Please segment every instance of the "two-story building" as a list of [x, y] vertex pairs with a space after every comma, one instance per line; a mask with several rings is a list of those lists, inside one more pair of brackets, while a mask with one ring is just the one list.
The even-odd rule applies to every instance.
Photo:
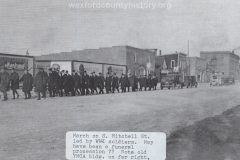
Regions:
[[157, 77], [159, 81], [161, 81], [161, 77], [168, 74], [177, 74], [182, 75], [183, 79], [185, 74], [186, 76], [187, 74], [187, 58], [186, 54], [182, 53], [177, 53], [177, 52], [172, 54], [160, 55], [155, 57], [155, 72]]

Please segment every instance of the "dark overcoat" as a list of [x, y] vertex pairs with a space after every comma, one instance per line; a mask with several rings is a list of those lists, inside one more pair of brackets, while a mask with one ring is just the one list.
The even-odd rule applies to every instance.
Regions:
[[5, 70], [2, 74], [1, 72], [0, 80], [1, 82], [0, 91], [3, 92], [9, 91], [10, 87], [10, 81], [9, 72], [8, 74]]
[[44, 72], [40, 71], [41, 72], [38, 72], [35, 78], [34, 83], [35, 90], [33, 91], [38, 92], [45, 92], [46, 90], [46, 85], [48, 77], [47, 76]]
[[16, 90], [19, 89], [19, 77], [18, 73], [14, 72], [12, 74], [11, 72], [10, 78], [11, 84], [11, 88], [12, 90]]
[[24, 74], [20, 80], [20, 82], [23, 82], [23, 86], [22, 90], [23, 92], [27, 92], [32, 91], [33, 85], [33, 78], [31, 74], [29, 73], [25, 74]]

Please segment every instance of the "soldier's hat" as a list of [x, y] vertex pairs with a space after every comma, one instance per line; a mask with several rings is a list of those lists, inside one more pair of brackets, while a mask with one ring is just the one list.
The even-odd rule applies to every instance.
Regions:
[[52, 68], [47, 69], [50, 71], [52, 71]]
[[99, 74], [102, 74], [100, 71]]
[[116, 75], [116, 73], [113, 74]]
[[93, 71], [92, 74], [94, 73], [95, 75], [95, 71]]
[[74, 72], [75, 72], [75, 70], [71, 71]]
[[65, 72], [65, 70], [60, 71], [63, 72]]

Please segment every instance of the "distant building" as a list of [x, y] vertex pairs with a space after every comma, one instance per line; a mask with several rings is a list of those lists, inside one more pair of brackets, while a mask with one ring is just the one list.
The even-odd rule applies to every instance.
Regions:
[[24, 73], [24, 70], [27, 69], [34, 77], [35, 73], [34, 67], [35, 63], [35, 58], [31, 56], [20, 55], [12, 54], [0, 53], [0, 68], [5, 67], [6, 67], [8, 73], [9, 72], [10, 74], [10, 70], [13, 68], [15, 68], [15, 71], [19, 74], [20, 78]]
[[175, 52], [177, 53], [163, 55], [157, 56], [155, 58], [155, 72], [158, 79], [160, 81], [162, 76], [166, 75], [167, 74], [179, 74], [183, 76], [184, 78], [184, 75], [187, 75], [187, 58], [186, 54], [182, 53], [179, 53]]
[[233, 53], [235, 52], [225, 51], [215, 51], [205, 52], [201, 51], [200, 54], [200, 58], [205, 59], [206, 61], [207, 67], [206, 65], [207, 75], [207, 80], [210, 81], [210, 74], [215, 73], [221, 73], [223, 74], [222, 77], [234, 77], [235, 79], [239, 79], [240, 74], [239, 73], [239, 56], [235, 54]]
[[90, 73], [93, 71], [97, 72], [102, 72], [103, 74], [116, 72], [119, 77], [122, 73], [126, 74], [130, 74], [138, 76], [141, 74], [153, 74], [155, 69], [155, 56], [156, 52], [144, 49], [137, 48], [128, 46], [114, 46], [109, 48], [89, 49], [81, 50], [69, 52], [65, 52], [57, 53], [36, 57], [36, 67], [41, 66], [48, 68], [53, 66], [51, 65], [59, 65], [61, 70], [69, 70], [70, 74], [74, 70], [79, 70], [81, 64], [88, 73]]
[[207, 68], [206, 70], [207, 63], [206, 65], [206, 60], [198, 57], [189, 57], [187, 62], [189, 67], [188, 66], [189, 71], [189, 75], [196, 76], [196, 80], [199, 82], [207, 82], [207, 74], [206, 72]]

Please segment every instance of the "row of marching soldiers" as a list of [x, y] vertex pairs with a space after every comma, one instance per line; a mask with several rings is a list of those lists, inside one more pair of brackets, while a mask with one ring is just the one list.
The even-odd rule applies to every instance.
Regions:
[[126, 75], [122, 74], [120, 78], [115, 73], [112, 75], [108, 72], [105, 77], [101, 72], [98, 76], [93, 71], [90, 76], [89, 76], [85, 70], [82, 75], [74, 70], [71, 76], [66, 69], [60, 72], [54, 68], [49, 68], [49, 75], [42, 69], [44, 68], [39, 68], [39, 71], [34, 78], [27, 70], [27, 68], [24, 72], [24, 74], [20, 79], [14, 68], [13, 68], [10, 75], [6, 72], [6, 68], [2, 68], [0, 78], [0, 84], [1, 82], [0, 90], [3, 94], [3, 101], [7, 101], [7, 91], [12, 90], [13, 99], [19, 98], [19, 93], [18, 95], [17, 89], [19, 89], [19, 82], [23, 82], [22, 90], [24, 93], [26, 99], [31, 99], [31, 92], [34, 86], [34, 92], [36, 92], [38, 96], [37, 100], [40, 100], [42, 98], [46, 98], [46, 92], [48, 89], [50, 97], [54, 97], [59, 96], [59, 97], [66, 96], [87, 95], [104, 94], [104, 89], [107, 94], [116, 92], [124, 92], [132, 90], [133, 91], [151, 90], [152, 89], [156, 90], [157, 80], [155, 76], [151, 76], [141, 75], [138, 79], [136, 76]]

